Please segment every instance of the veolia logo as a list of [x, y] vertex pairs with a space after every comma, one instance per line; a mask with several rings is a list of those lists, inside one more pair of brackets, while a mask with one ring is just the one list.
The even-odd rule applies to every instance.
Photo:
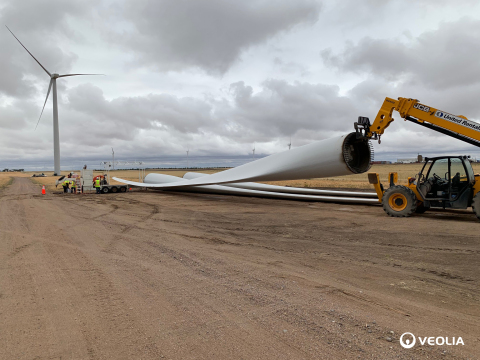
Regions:
[[[444, 345], [464, 345], [462, 337], [455, 338], [455, 337], [451, 338], [447, 337], [418, 337], [419, 343], [421, 345], [428, 345], [432, 346], [437, 345], [441, 346]], [[411, 332], [407, 332], [402, 334], [399, 341], [401, 346], [406, 349], [412, 348], [416, 343], [416, 338]]]
[[[402, 334], [400, 338], [400, 343], [402, 347], [407, 349], [411, 348], [415, 345], [416, 341], [416, 339], [414, 335], [411, 333], [407, 332], [403, 334]], [[405, 335], [408, 335], [405, 339], [404, 338]]]

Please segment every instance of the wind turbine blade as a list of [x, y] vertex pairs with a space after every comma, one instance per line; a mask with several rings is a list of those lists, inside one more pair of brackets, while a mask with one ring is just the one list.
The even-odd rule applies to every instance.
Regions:
[[107, 76], [104, 74], [66, 74], [64, 75], [60, 75], [59, 78], [62, 77], [75, 76], [88, 75], [92, 75], [97, 76], [95, 75], [102, 76]]
[[33, 55], [20, 41], [13, 33], [8, 27], [9, 26], [6, 26], [7, 28], [10, 32], [21, 45], [32, 57], [43, 69], [50, 77], [51, 75], [51, 73], [36, 59]]
[[46, 99], [45, 100], [44, 105], [41, 112], [39, 119], [35, 128], [36, 131], [36, 127], [37, 129], [39, 123], [45, 107], [46, 103], [48, 99], [49, 95], [52, 85], [52, 84], [54, 80], [52, 79], [51, 79], [47, 93]]

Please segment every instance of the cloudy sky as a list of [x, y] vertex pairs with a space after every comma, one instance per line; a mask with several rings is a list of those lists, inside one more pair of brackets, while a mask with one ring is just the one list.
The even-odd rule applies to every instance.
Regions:
[[[198, 156], [250, 154], [254, 142], [258, 154], [269, 154], [285, 150], [291, 136], [293, 147], [350, 132], [358, 116], [374, 117], [385, 97], [413, 97], [432, 107], [480, 121], [480, 1], [450, 0], [389, 1], [385, 0], [294, 0], [114, 0], [0, 0], [0, 24], [8, 26], [23, 43], [51, 73], [99, 73], [107, 76], [66, 77], [58, 80], [60, 132], [62, 160], [70, 158], [108, 159], [114, 146], [117, 158], [147, 158], [167, 156], [185, 156], [185, 149]], [[35, 129], [49, 84], [48, 76], [4, 27], [0, 31], [0, 161], [53, 161], [52, 106], [50, 97], [37, 129]], [[477, 148], [399, 119], [387, 129], [380, 145], [375, 145], [376, 159], [394, 159], [413, 155], [462, 154], [480, 155]]]

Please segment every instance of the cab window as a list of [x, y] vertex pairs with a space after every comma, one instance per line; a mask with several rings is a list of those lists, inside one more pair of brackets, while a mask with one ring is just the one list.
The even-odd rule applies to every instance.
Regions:
[[448, 181], [449, 180], [448, 169], [448, 159], [438, 159], [440, 160], [436, 160], [430, 168], [427, 177], [428, 178], [434, 177], [435, 174], [439, 177]]
[[475, 181], [475, 177], [473, 169], [471, 164], [470, 161], [467, 160], [467, 163], [465, 165], [467, 172], [467, 174], [469, 178], [470, 183], [472, 183], [472, 185]]
[[468, 181], [468, 179], [464, 165], [462, 160], [458, 158], [451, 158], [451, 169], [452, 187], [455, 188], [465, 185]]

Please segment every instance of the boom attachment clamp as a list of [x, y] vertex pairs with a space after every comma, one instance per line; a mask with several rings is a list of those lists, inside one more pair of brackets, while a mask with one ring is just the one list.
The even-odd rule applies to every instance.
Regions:
[[380, 137], [382, 137], [376, 133], [372, 133], [370, 130], [371, 125], [370, 121], [368, 117], [366, 117], [358, 116], [358, 121], [354, 123], [354, 127], [356, 132], [356, 138], [359, 139], [364, 139], [368, 140], [369, 139], [378, 140], [379, 144], [381, 143]]

